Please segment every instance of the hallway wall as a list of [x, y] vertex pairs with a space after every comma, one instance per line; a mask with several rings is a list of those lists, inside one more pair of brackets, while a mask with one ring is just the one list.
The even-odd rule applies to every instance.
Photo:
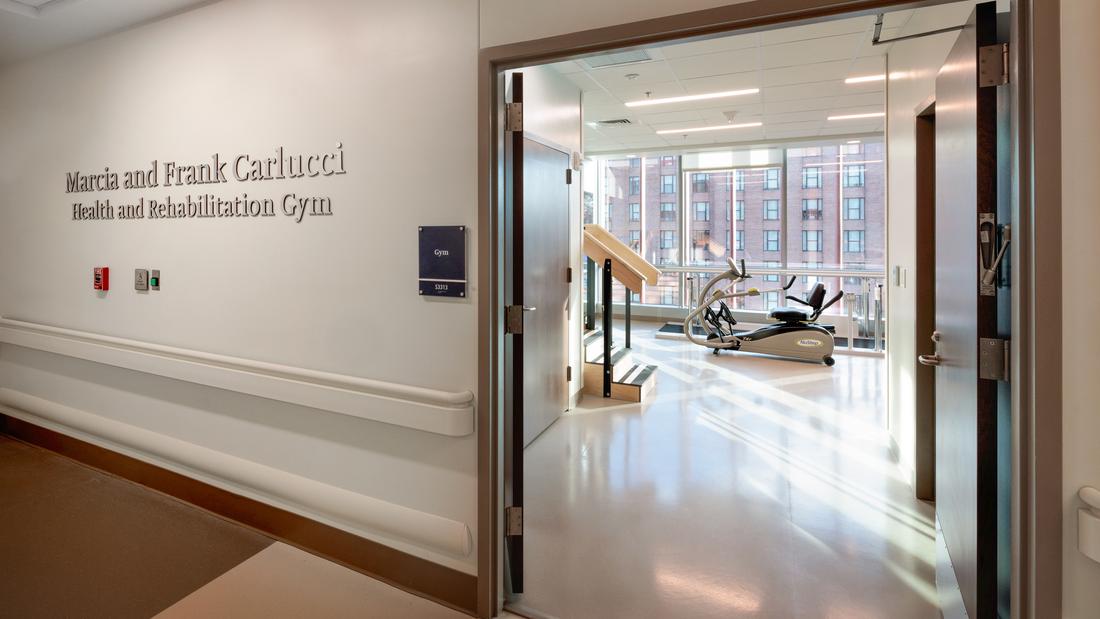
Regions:
[[[476, 390], [476, 229], [468, 229], [470, 298], [426, 299], [417, 293], [417, 226], [476, 224], [476, 67], [478, 4], [452, 0], [395, 3], [382, 0], [228, 0], [0, 70], [0, 260], [0, 313], [9, 318], [290, 367], [461, 393]], [[81, 430], [59, 423], [65, 431], [330, 523], [464, 572], [474, 573], [476, 517], [476, 442], [469, 408], [470, 430], [451, 436], [368, 419], [393, 402], [317, 383], [241, 374], [213, 363], [180, 363], [174, 357], [141, 353], [141, 369], [159, 364], [176, 368], [159, 376], [72, 356], [78, 348], [100, 359], [133, 358], [133, 350], [5, 331], [5, 337], [55, 341], [60, 349], [46, 352], [10, 342], [0, 344], [0, 396], [10, 403], [16, 396], [58, 419], [66, 414]], [[113, 205], [206, 193], [230, 199], [241, 194], [277, 201], [274, 217], [72, 221], [72, 203], [110, 199]], [[66, 174], [149, 169], [151, 161], [206, 164], [216, 152], [227, 162], [228, 183], [164, 187], [145, 189], [66, 193]], [[276, 147], [307, 154], [334, 152], [341, 143], [348, 173], [325, 177], [239, 182], [231, 175], [235, 155], [274, 156]], [[295, 218], [281, 212], [283, 195], [330, 197], [333, 216]], [[434, 523], [449, 532], [446, 542], [392, 533], [403, 526], [396, 512]], [[161, 269], [164, 283], [160, 292], [136, 293], [132, 283], [134, 268]], [[412, 420], [450, 415], [452, 411], [412, 401], [400, 410]], [[91, 289], [92, 267], [112, 266], [112, 290], [101, 298]], [[389, 514], [386, 527], [365, 526], [356, 521], [364, 504]], [[318, 491], [337, 501], [349, 520], [309, 497]], [[303, 407], [290, 396], [309, 391], [319, 403]], [[198, 371], [223, 388], [181, 379]], [[281, 480], [265, 490], [246, 481], [265, 477]], [[269, 385], [256, 394], [235, 391], [257, 381]], [[189, 465], [162, 454], [199, 453]], [[331, 402], [346, 414], [319, 409]], [[154, 443], [172, 447], [158, 455]]]
[[1100, 5], [1093, 0], [1061, 0], [1062, 39], [1060, 52], [1064, 69], [1061, 74], [1062, 206], [1063, 418], [1063, 499], [1064, 519], [1063, 542], [1063, 618], [1084, 619], [1096, 616], [1100, 603], [1100, 566], [1077, 551], [1077, 530], [1078, 510], [1083, 505], [1076, 495], [1081, 486], [1100, 487], [1100, 452], [1095, 445], [1100, 432], [1100, 384], [1096, 379], [1097, 352], [1100, 348], [1100, 331], [1088, 317], [1100, 314], [1100, 290], [1097, 286], [1096, 266], [1100, 261], [1100, 249], [1094, 236], [1100, 228], [1100, 213], [1089, 181], [1100, 167], [1100, 122], [1095, 109], [1100, 98], [1100, 75], [1094, 70], [1073, 70], [1069, 67], [1089, 66], [1080, 60], [1100, 58], [1100, 41], [1096, 36], [1096, 28], [1100, 23]]

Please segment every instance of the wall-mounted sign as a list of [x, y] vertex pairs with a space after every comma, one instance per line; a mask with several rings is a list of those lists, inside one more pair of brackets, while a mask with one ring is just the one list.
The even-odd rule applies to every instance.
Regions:
[[461, 297], [466, 297], [466, 259], [465, 226], [420, 226], [419, 231], [419, 295]]

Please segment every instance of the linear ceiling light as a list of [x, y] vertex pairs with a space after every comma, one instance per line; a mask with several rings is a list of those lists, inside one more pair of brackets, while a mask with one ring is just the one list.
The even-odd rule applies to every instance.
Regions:
[[746, 95], [760, 93], [759, 87], [747, 89], [700, 94], [632, 101], [625, 103], [626, 107], [638, 107], [674, 103], [695, 101]]
[[840, 120], [859, 119], [881, 117], [885, 116], [885, 112], [873, 112], [871, 113], [854, 114], [831, 116], [827, 117], [827, 120], [831, 121]]
[[873, 75], [868, 75], [845, 78], [845, 84], [851, 84], [871, 82], [879, 81], [883, 81], [887, 78], [885, 74], [877, 74]]
[[679, 129], [660, 130], [656, 132], [658, 135], [673, 134], [679, 134], [709, 131], [756, 127], [762, 126], [763, 122], [753, 122], [749, 123], [731, 124], [722, 125], [698, 127]]

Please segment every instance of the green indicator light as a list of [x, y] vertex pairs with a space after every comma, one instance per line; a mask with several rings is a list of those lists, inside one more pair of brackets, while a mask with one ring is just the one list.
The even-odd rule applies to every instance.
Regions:
[[158, 279], [156, 278], [151, 278], [150, 280], [150, 284], [153, 286], [158, 286]]

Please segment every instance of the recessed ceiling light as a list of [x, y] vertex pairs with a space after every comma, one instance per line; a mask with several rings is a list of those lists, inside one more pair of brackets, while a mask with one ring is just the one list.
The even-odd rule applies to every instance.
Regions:
[[873, 112], [869, 113], [854, 114], [831, 116], [827, 117], [827, 120], [831, 121], [840, 120], [859, 119], [881, 117], [885, 116], [885, 112]]
[[712, 99], [754, 94], [759, 93], [759, 88], [746, 89], [691, 95], [632, 101], [625, 103], [626, 107], [636, 107], [694, 101]]
[[656, 132], [658, 135], [672, 134], [679, 134], [709, 131], [756, 127], [762, 126], [762, 122], [753, 122], [749, 123], [731, 124], [722, 125], [698, 127], [679, 129], [660, 130]]
[[845, 84], [851, 84], [871, 82], [879, 81], [883, 81], [887, 78], [885, 74], [876, 74], [874, 75], [870, 75], [851, 77], [845, 79]]

